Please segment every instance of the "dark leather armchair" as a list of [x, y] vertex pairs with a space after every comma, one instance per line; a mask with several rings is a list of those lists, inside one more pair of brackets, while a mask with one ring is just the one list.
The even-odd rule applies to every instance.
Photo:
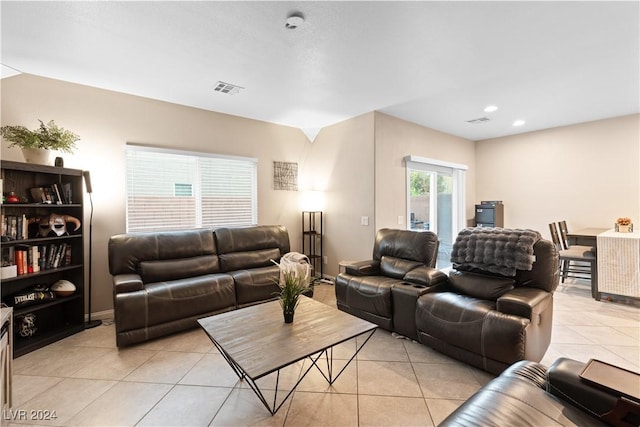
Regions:
[[[553, 243], [540, 238], [538, 232], [530, 232], [537, 237], [530, 240], [532, 256], [525, 254], [524, 258], [530, 261], [529, 269], [510, 268], [514, 274], [493, 272], [495, 265], [483, 264], [481, 258], [485, 254], [510, 257], [514, 251], [514, 242], [496, 242], [506, 234], [511, 239], [518, 239], [525, 230], [494, 229], [486, 231], [482, 229], [465, 229], [474, 240], [481, 233], [490, 235], [478, 245], [478, 254], [465, 254], [470, 263], [455, 263], [446, 283], [433, 292], [421, 295], [417, 303], [416, 320], [419, 341], [441, 352], [497, 375], [515, 362], [525, 359], [538, 362], [542, 359], [549, 345], [551, 337], [553, 305], [553, 293], [558, 283], [558, 253]], [[453, 247], [455, 254], [460, 235]]]
[[416, 339], [415, 316], [415, 304], [418, 296], [428, 291], [439, 283], [446, 282], [446, 275], [435, 269], [438, 247], [438, 239], [435, 233], [428, 231], [421, 232], [404, 230], [382, 229], [377, 232], [371, 260], [358, 262], [345, 266], [345, 272], [338, 275], [335, 281], [335, 289], [338, 309], [372, 322], [384, 328]]

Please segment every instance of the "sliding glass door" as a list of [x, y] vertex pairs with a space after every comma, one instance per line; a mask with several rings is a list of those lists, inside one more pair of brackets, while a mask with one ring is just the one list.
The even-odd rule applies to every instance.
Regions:
[[407, 168], [407, 208], [409, 221], [407, 223], [408, 228], [415, 231], [432, 231], [437, 234], [440, 242], [437, 267], [442, 268], [449, 267], [451, 250], [454, 239], [458, 232], [464, 225], [464, 172], [467, 166], [461, 165], [445, 164], [440, 161], [409, 156], [406, 160]]

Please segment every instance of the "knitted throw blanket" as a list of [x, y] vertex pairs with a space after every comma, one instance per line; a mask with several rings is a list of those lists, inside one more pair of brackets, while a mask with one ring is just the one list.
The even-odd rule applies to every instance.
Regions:
[[452, 249], [451, 260], [453, 264], [460, 264], [507, 276], [515, 276], [517, 270], [531, 270], [535, 257], [533, 253], [533, 247], [536, 242], [541, 239], [541, 235], [537, 231], [525, 229], [488, 228], [464, 228], [458, 235]]

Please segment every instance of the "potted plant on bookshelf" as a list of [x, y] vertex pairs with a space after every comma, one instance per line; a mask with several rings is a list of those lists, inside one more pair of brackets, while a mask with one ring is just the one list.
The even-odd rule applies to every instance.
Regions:
[[3, 138], [11, 143], [9, 147], [17, 146], [21, 148], [27, 163], [50, 164], [51, 151], [56, 151], [72, 153], [76, 143], [81, 138], [73, 132], [58, 127], [53, 120], [45, 124], [42, 120], [39, 120], [40, 124], [39, 128], [34, 130], [30, 130], [23, 126], [2, 126], [0, 129], [0, 134]]

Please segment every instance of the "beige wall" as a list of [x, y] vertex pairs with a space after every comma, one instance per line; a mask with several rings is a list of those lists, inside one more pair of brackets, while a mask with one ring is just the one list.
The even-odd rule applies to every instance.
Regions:
[[546, 238], [550, 238], [548, 226], [550, 222], [566, 220], [570, 230], [586, 227], [599, 227], [612, 228], [616, 217], [630, 216], [636, 224], [640, 224], [640, 147], [639, 115], [626, 116], [476, 142], [476, 194], [478, 200], [503, 200], [505, 207], [505, 227], [518, 228], [525, 227], [539, 230]]
[[[311, 175], [302, 179], [317, 182], [316, 187], [325, 191], [325, 227], [324, 252], [328, 259], [328, 264], [324, 266], [324, 273], [334, 277], [338, 272], [338, 263], [343, 260], [363, 260], [371, 257], [375, 232], [373, 219], [375, 215], [374, 206], [374, 152], [373, 147], [374, 113], [369, 113], [323, 129], [318, 135], [311, 149], [308, 153], [313, 165], [307, 168]], [[360, 226], [361, 215], [370, 217], [369, 226]]]
[[[82, 138], [74, 155], [64, 154], [65, 167], [89, 170], [92, 177], [94, 210], [93, 225], [93, 312], [112, 309], [111, 279], [107, 262], [107, 244], [109, 237], [125, 231], [125, 193], [123, 148], [126, 142], [136, 142], [171, 148], [253, 157], [258, 158], [258, 223], [263, 224], [283, 224], [289, 229], [292, 250], [301, 250], [300, 204], [298, 192], [273, 190], [273, 161], [298, 162], [301, 181], [308, 175], [325, 175], [328, 190], [336, 194], [336, 201], [327, 200], [331, 209], [337, 205], [337, 214], [327, 215], [329, 249], [328, 254], [332, 263], [343, 257], [335, 252], [342, 249], [336, 242], [336, 231], [346, 232], [339, 219], [348, 205], [359, 211], [368, 212], [372, 210], [369, 203], [359, 206], [372, 191], [372, 166], [356, 172], [367, 179], [353, 187], [339, 188], [337, 183], [350, 176], [353, 170], [349, 166], [363, 161], [359, 154], [367, 152], [365, 141], [372, 138], [371, 115], [325, 129], [313, 145], [299, 129], [206, 111], [29, 75], [20, 75], [2, 80], [2, 124], [21, 124], [33, 129], [38, 126], [37, 118], [46, 121], [54, 119], [58, 125], [75, 132]], [[2, 160], [25, 161], [19, 148], [7, 149], [8, 143], [2, 142]], [[359, 255], [357, 247], [362, 238], [358, 237], [345, 244], [345, 253]], [[85, 225], [90, 217], [87, 205]], [[371, 244], [366, 241], [369, 253]], [[367, 157], [372, 158], [372, 148]]]
[[[64, 155], [65, 166], [92, 171], [94, 210], [93, 229], [94, 313], [112, 308], [111, 279], [108, 271], [106, 247], [109, 236], [125, 231], [124, 143], [134, 142], [179, 149], [255, 157], [259, 163], [259, 224], [284, 224], [289, 230], [292, 250], [301, 251], [300, 192], [273, 191], [272, 161], [298, 162], [300, 187], [322, 190], [325, 194], [325, 254], [328, 260], [323, 273], [332, 276], [338, 273], [338, 261], [370, 258], [376, 230], [383, 227], [406, 228], [406, 175], [403, 157], [413, 155], [468, 165], [466, 180], [466, 212], [469, 221], [473, 219], [473, 206], [478, 200], [497, 199], [505, 202], [505, 226], [540, 229], [545, 235], [548, 222], [566, 219], [572, 229], [587, 226], [609, 227], [618, 216], [629, 216], [640, 224], [639, 132], [637, 115], [483, 141], [475, 143], [383, 114], [371, 112], [323, 129], [312, 143], [297, 129], [29, 75], [21, 75], [1, 80], [2, 106], [1, 125], [20, 124], [35, 128], [38, 120], [56, 119], [56, 123], [79, 134], [82, 138], [74, 155]], [[1, 159], [23, 161], [22, 153], [2, 142]], [[362, 215], [369, 218], [369, 226], [359, 225]], [[403, 216], [403, 225], [398, 224], [398, 216]]]
[[[376, 229], [385, 228], [406, 228], [407, 197], [406, 182], [406, 167], [403, 159], [409, 155], [424, 157], [469, 166], [466, 175], [466, 213], [468, 219], [472, 219], [474, 214], [475, 186], [475, 180], [476, 168], [474, 156], [474, 142], [434, 130], [381, 113], [375, 113], [375, 174], [376, 192], [375, 197]], [[402, 224], [398, 224], [398, 216], [402, 216]]]

